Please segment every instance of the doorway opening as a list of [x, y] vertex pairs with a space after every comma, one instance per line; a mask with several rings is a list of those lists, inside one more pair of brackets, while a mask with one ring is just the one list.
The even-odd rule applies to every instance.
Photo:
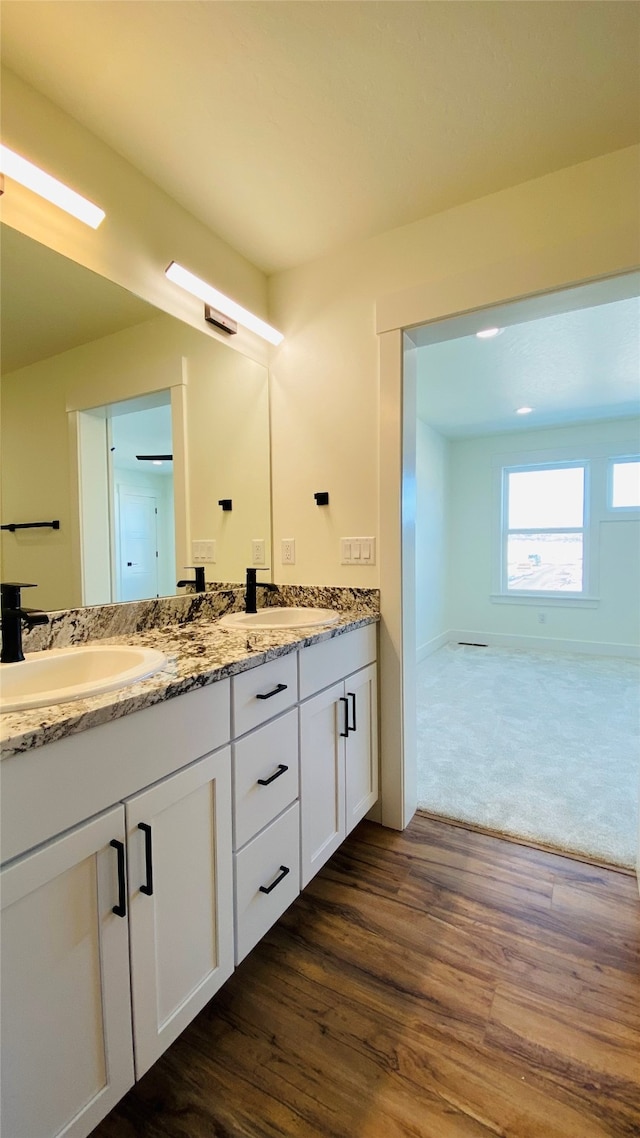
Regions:
[[176, 558], [171, 391], [163, 391], [81, 412], [78, 416], [79, 464], [83, 604], [98, 604], [146, 599], [176, 593], [175, 568]]
[[640, 370], [637, 333], [640, 306], [628, 279], [619, 278], [413, 329], [405, 336], [405, 371], [415, 376], [416, 402], [404, 408], [405, 453], [415, 453], [415, 556], [414, 594], [416, 659], [404, 671], [415, 674], [418, 809], [630, 869], [634, 865], [637, 837], [640, 618], [640, 502], [637, 485], [640, 466]]

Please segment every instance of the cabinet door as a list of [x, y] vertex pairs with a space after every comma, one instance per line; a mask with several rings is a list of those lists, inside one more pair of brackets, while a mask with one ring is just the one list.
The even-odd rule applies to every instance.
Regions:
[[377, 697], [377, 685], [376, 666], [372, 665], [347, 678], [345, 682], [345, 693], [348, 701], [349, 717], [349, 732], [346, 748], [345, 766], [346, 770], [346, 829], [347, 835], [376, 802], [378, 795]]
[[[6, 867], [1, 873], [2, 907], [2, 1111], [1, 1134], [7, 1138], [85, 1138], [134, 1083], [126, 906], [123, 918], [112, 911], [119, 903], [120, 881], [124, 889], [124, 810], [119, 805]], [[110, 845], [112, 839], [120, 843], [121, 877], [119, 882], [117, 850]]]
[[230, 751], [228, 747], [197, 762], [126, 801], [133, 1013], [136, 1077], [140, 1078], [219, 988], [233, 970], [233, 924]]
[[341, 843], [345, 836], [344, 764], [345, 760], [344, 737], [346, 707], [344, 701], [344, 684], [339, 682], [300, 706], [300, 773], [301, 821], [301, 886], [305, 886]]

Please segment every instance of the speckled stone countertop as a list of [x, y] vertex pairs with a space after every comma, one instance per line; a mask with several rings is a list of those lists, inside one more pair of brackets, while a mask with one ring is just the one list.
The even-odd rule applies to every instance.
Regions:
[[[232, 631], [220, 627], [219, 618], [224, 612], [241, 610], [241, 590], [231, 587], [213, 601], [209, 594], [194, 599], [190, 611], [185, 612], [184, 597], [176, 598], [176, 613], [172, 614], [167, 601], [162, 603], [160, 628], [155, 622], [137, 619], [135, 629], [110, 636], [112, 622], [104, 619], [105, 608], [96, 619], [101, 628], [94, 636], [89, 633], [90, 623], [84, 616], [82, 634], [71, 636], [65, 631], [39, 648], [98, 640], [103, 644], [133, 644], [158, 649], [167, 657], [167, 664], [152, 676], [121, 689], [90, 698], [22, 711], [3, 713], [0, 724], [0, 745], [2, 758], [21, 753], [110, 721], [249, 669], [303, 647], [339, 636], [356, 628], [379, 620], [377, 590], [318, 589], [282, 588], [275, 597], [280, 605], [305, 604], [310, 607], [329, 607], [339, 612], [338, 624], [302, 630], [258, 631]], [[112, 612], [128, 606], [108, 606]], [[60, 613], [60, 627], [67, 627]], [[118, 613], [120, 626], [124, 618]]]

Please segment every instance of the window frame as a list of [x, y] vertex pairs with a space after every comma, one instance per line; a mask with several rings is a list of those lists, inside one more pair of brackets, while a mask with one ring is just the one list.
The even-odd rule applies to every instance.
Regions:
[[606, 511], [610, 518], [640, 518], [640, 506], [615, 506], [613, 502], [613, 480], [614, 466], [632, 463], [640, 463], [640, 453], [628, 453], [609, 456], [607, 464]]
[[[501, 495], [500, 570], [500, 595], [504, 598], [520, 599], [582, 601], [589, 598], [591, 555], [590, 510], [591, 492], [591, 472], [589, 460], [581, 458], [542, 462], [517, 463], [502, 466]], [[537, 472], [567, 468], [583, 470], [583, 514], [581, 527], [557, 527], [509, 528], [509, 475], [517, 473]], [[508, 537], [513, 534], [535, 534], [555, 533], [576, 533], [582, 535], [582, 590], [559, 590], [513, 589], [508, 586]]]

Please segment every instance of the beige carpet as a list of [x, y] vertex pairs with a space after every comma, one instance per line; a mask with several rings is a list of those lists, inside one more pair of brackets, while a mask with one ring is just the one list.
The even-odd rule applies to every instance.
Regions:
[[637, 844], [637, 817], [640, 780], [640, 665], [632, 660], [447, 645], [417, 666], [418, 757], [418, 804], [424, 810], [622, 866], [635, 867]]

